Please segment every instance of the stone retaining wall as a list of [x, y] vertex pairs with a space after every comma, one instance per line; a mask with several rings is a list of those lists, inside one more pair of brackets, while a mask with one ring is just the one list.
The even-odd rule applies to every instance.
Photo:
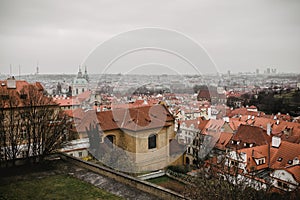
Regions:
[[158, 198], [165, 199], [186, 199], [181, 195], [175, 192], [162, 187], [156, 185], [133, 177], [120, 172], [117, 172], [111, 169], [81, 160], [77, 158], [61, 153], [60, 153], [58, 154], [57, 154], [60, 158], [68, 162], [100, 174], [118, 181], [125, 184], [129, 185], [135, 188], [151, 194], [157, 196]]

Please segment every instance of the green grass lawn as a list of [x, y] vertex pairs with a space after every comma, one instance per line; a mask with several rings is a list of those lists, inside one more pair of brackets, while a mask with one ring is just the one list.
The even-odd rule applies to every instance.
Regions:
[[147, 180], [147, 181], [163, 187], [174, 191], [180, 193], [184, 192], [185, 188], [184, 184], [180, 182], [168, 177], [169, 176], [163, 176], [156, 178]]
[[0, 199], [65, 199], [86, 199], [121, 199], [121, 198], [109, 193], [94, 186], [90, 184], [70, 176], [66, 175], [53, 175], [55, 176], [50, 176], [39, 179], [27, 180], [15, 182], [8, 184], [4, 185], [0, 185]]

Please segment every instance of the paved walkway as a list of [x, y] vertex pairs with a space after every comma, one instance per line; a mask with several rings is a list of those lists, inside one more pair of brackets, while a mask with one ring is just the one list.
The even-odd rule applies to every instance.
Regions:
[[125, 184], [119, 182], [107, 177], [101, 175], [90, 171], [86, 169], [81, 168], [77, 166], [72, 166], [70, 169], [70, 166], [66, 166], [69, 168], [67, 170], [69, 175], [73, 176], [77, 178], [92, 184], [97, 187], [116, 195], [122, 197], [126, 199], [143, 200], [155, 200], [159, 198], [150, 194], [137, 189]]

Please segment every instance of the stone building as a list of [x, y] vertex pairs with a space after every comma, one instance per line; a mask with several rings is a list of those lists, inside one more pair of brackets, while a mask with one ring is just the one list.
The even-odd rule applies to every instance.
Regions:
[[[87, 137], [87, 130], [94, 124], [98, 125], [99, 129], [100, 130], [93, 134], [99, 134], [100, 138], [100, 146], [105, 144], [111, 148], [118, 148], [125, 152], [128, 157], [132, 160], [135, 167], [135, 172], [152, 171], [164, 168], [177, 160], [177, 164], [182, 164], [182, 158], [180, 156], [184, 151], [175, 139], [174, 122], [174, 118], [165, 106], [161, 105], [154, 105], [152, 106], [143, 106], [127, 108], [120, 108], [102, 112], [88, 111], [82, 121], [76, 128], [79, 133], [81, 138]], [[90, 143], [92, 147], [92, 142], [90, 137]]]

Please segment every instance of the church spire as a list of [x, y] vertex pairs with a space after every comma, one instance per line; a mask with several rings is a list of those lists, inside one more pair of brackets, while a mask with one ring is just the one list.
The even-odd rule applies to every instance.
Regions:
[[81, 78], [82, 78], [82, 74], [80, 64], [79, 67], [78, 76], [76, 77]]
[[87, 66], [85, 66], [85, 72], [83, 76], [83, 78], [85, 78], [89, 83], [89, 77], [87, 71]]

